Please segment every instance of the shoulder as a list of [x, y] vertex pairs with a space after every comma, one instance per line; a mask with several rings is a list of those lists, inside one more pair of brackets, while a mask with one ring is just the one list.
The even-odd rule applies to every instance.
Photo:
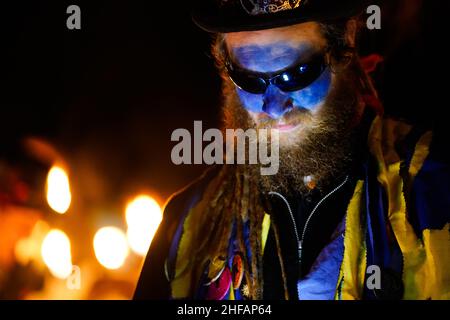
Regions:
[[210, 168], [204, 172], [201, 176], [180, 190], [175, 193], [169, 198], [164, 206], [163, 220], [169, 220], [178, 221], [183, 212], [189, 211], [202, 197], [202, 196], [212, 179], [218, 174], [220, 166]]
[[418, 235], [425, 229], [440, 230], [450, 221], [450, 167], [444, 139], [441, 133], [435, 131], [433, 126], [412, 124], [402, 120], [390, 118], [377, 118], [373, 122], [369, 139], [370, 146], [372, 153], [376, 157], [380, 167], [389, 168], [401, 168], [398, 174], [402, 177], [404, 185], [403, 190], [408, 204], [409, 218]]
[[442, 230], [450, 221], [450, 167], [447, 154], [444, 150], [438, 133], [434, 131], [429, 131], [421, 137], [415, 146], [413, 154], [409, 161], [407, 162], [411, 178], [411, 182], [409, 188], [409, 198], [411, 202], [410, 209], [410, 215], [413, 225], [419, 234], [425, 229], [436, 230]]
[[134, 295], [134, 299], [169, 299], [171, 296], [169, 278], [167, 272], [166, 261], [176, 246], [174, 244], [181, 233], [180, 228], [190, 209], [196, 205], [201, 199], [205, 190], [213, 178], [217, 173], [220, 167], [212, 167], [204, 172], [200, 177], [182, 189], [171, 196], [164, 207], [163, 219], [153, 239], [145, 260], [145, 262]]

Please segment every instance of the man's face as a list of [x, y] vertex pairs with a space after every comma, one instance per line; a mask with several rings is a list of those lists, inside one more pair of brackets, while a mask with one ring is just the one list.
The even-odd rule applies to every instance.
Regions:
[[[325, 64], [319, 73], [298, 90], [281, 90], [279, 83], [271, 81], [261, 93], [251, 93], [236, 81], [227, 80], [226, 90], [231, 89], [232, 93], [226, 93], [227, 101], [225, 108], [225, 123], [231, 128], [238, 126], [279, 129], [280, 137], [280, 170], [276, 176], [263, 178], [266, 187], [272, 190], [302, 189], [304, 178], [312, 176], [319, 187], [333, 182], [333, 179], [343, 174], [353, 157], [355, 132], [354, 128], [362, 107], [359, 97], [359, 79], [354, 71], [358, 66], [351, 61], [347, 66], [333, 60], [333, 68]], [[286, 70], [294, 70], [303, 64], [313, 61], [313, 57], [324, 56], [324, 61], [328, 63], [330, 56], [326, 54], [328, 45], [319, 24], [314, 22], [267, 30], [226, 34], [224, 39], [227, 54], [233, 68], [229, 74], [232, 78], [235, 69], [255, 75], [267, 75], [266, 79], [281, 74]], [[331, 69], [340, 71], [333, 73]]]
[[[286, 70], [295, 70], [295, 68], [307, 67], [312, 58], [318, 56], [326, 57], [325, 53], [327, 44], [320, 31], [318, 23], [305, 23], [288, 27], [267, 30], [248, 32], [228, 33], [225, 38], [226, 48], [233, 63], [243, 70], [248, 70], [250, 74], [258, 73], [270, 75], [279, 74]], [[269, 84], [264, 93], [253, 93], [245, 91], [245, 88], [236, 88], [240, 101], [258, 127], [270, 127], [279, 129], [282, 143], [291, 143], [301, 138], [302, 133], [312, 124], [312, 119], [317, 116], [318, 112], [328, 96], [333, 83], [333, 75], [327, 66], [323, 71], [317, 74], [317, 78], [307, 86], [299, 90], [289, 91], [280, 89], [276, 84]]]

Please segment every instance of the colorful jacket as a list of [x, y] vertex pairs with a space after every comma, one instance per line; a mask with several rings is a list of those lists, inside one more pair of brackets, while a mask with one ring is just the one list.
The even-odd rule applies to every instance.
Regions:
[[[300, 225], [296, 223], [291, 200], [275, 192], [269, 194], [275, 212], [267, 212], [263, 222], [262, 242], [264, 249], [264, 299], [312, 299], [319, 300], [340, 299], [450, 299], [450, 167], [433, 152], [432, 132], [415, 128], [405, 123], [377, 116], [371, 123], [367, 141], [368, 157], [357, 170], [343, 176], [331, 191], [299, 206], [309, 212]], [[228, 257], [212, 261], [205, 269], [204, 278], [194, 280], [189, 250], [191, 238], [196, 231], [196, 217], [201, 214], [202, 196], [216, 170], [209, 170], [203, 177], [172, 197], [166, 206], [163, 221], [151, 245], [135, 294], [135, 299], [246, 299], [249, 294], [243, 276], [243, 254], [236, 250], [231, 240]], [[381, 287], [368, 285], [379, 270], [381, 275]]]

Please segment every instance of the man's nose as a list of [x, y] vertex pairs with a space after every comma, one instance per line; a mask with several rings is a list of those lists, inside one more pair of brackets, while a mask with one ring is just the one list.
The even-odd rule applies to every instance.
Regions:
[[287, 94], [274, 85], [270, 84], [268, 87], [264, 95], [263, 102], [264, 102], [262, 110], [266, 113], [272, 118], [276, 119], [281, 117], [285, 113], [289, 111], [293, 107], [292, 98]]

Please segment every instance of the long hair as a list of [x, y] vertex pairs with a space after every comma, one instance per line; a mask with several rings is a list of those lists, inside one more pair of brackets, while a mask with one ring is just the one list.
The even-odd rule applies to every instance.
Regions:
[[[209, 204], [205, 209], [205, 222], [201, 233], [198, 237], [199, 245], [196, 251], [195, 256], [199, 263], [204, 263], [213, 259], [227, 259], [233, 227], [236, 231], [236, 241], [240, 252], [244, 257], [244, 265], [245, 277], [248, 288], [248, 299], [259, 299], [263, 298], [262, 245], [261, 239], [263, 218], [267, 207], [260, 186], [258, 167], [250, 165], [224, 165], [219, 173], [211, 184], [207, 194]], [[346, 21], [330, 23], [321, 23], [321, 29], [330, 47], [335, 61], [340, 62], [349, 59], [348, 64], [359, 80], [361, 87], [354, 90], [367, 91], [377, 95], [370, 79], [361, 67], [356, 49], [348, 46], [345, 40], [346, 30]], [[232, 100], [234, 88], [229, 80], [224, 67], [224, 34], [217, 34], [213, 42], [212, 51], [218, 69], [223, 80], [223, 118], [225, 123], [229, 123], [228, 119], [233, 119], [236, 126], [245, 129], [248, 124], [243, 117], [235, 116], [246, 112], [242, 107], [238, 107]], [[248, 228], [248, 240], [244, 236], [244, 228]], [[287, 297], [287, 287], [285, 282], [285, 296]], [[286, 279], [282, 266], [282, 277]], [[279, 257], [279, 244], [277, 244]]]

